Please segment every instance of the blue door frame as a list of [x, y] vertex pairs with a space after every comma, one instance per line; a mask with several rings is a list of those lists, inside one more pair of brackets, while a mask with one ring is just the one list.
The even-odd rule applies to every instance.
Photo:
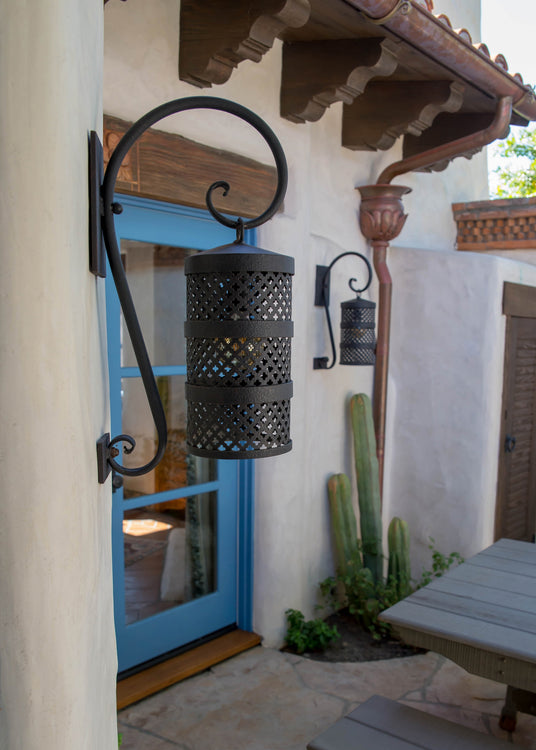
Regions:
[[[121, 489], [114, 491], [112, 509], [112, 535], [114, 582], [114, 605], [119, 666], [121, 672], [173, 650], [228, 625], [235, 624], [244, 630], [252, 630], [254, 489], [253, 461], [226, 461], [218, 461], [217, 480], [126, 500]], [[217, 490], [220, 503], [217, 515], [217, 585], [212, 593], [128, 625], [125, 620], [124, 580], [123, 515], [125, 511], [137, 507]], [[124, 212], [116, 218], [116, 229], [119, 239], [180, 246], [203, 250], [235, 240], [233, 231], [218, 224], [205, 211], [118, 194]], [[139, 377], [137, 367], [122, 367], [120, 356], [120, 308], [113, 281], [108, 273], [106, 283], [108, 345], [112, 434], [121, 434], [121, 382], [123, 378]], [[185, 365], [153, 367], [156, 376], [186, 375]], [[254, 245], [256, 232], [248, 229], [244, 241]], [[231, 559], [236, 555], [236, 564]]]

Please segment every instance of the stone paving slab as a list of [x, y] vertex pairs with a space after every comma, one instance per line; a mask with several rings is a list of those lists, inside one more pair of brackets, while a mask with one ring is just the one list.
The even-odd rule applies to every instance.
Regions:
[[[375, 693], [504, 739], [509, 737], [497, 725], [506, 687], [470, 674], [444, 658], [432, 653], [390, 660], [361, 663], [325, 663], [261, 647], [257, 647], [121, 711], [118, 717], [119, 731], [123, 733], [122, 750], [239, 750], [304, 750], [309, 741]], [[536, 750], [536, 718], [520, 714], [516, 732], [509, 738], [515, 746]]]

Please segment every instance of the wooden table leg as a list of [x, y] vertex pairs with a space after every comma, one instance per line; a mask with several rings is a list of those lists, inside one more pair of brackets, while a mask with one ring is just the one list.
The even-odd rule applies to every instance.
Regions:
[[514, 689], [508, 685], [506, 693], [505, 703], [502, 709], [499, 724], [500, 728], [505, 731], [512, 732], [515, 730], [517, 718], [517, 712], [516, 703], [513, 697]]
[[515, 730], [517, 718], [517, 711], [519, 711], [536, 716], [536, 693], [508, 686], [507, 689], [505, 703], [500, 715], [499, 725], [503, 730], [511, 732]]

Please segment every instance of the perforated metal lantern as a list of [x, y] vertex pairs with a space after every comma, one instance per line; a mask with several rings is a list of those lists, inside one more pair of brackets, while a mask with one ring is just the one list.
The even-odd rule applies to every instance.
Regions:
[[333, 267], [340, 259], [349, 256], [359, 257], [364, 263], [368, 272], [368, 277], [366, 283], [358, 289], [357, 279], [351, 278], [348, 283], [351, 290], [356, 293], [357, 298], [341, 303], [341, 323], [340, 364], [347, 365], [375, 365], [375, 313], [376, 303], [362, 299], [359, 295], [370, 287], [372, 279], [372, 268], [367, 258], [360, 253], [353, 251], [347, 251], [339, 255], [327, 266], [316, 266], [315, 305], [324, 307], [332, 352], [332, 358], [330, 363], [328, 357], [314, 357], [313, 362], [313, 369], [332, 369], [336, 363], [336, 349], [329, 308], [330, 275]]
[[184, 262], [187, 282], [187, 320], [184, 327], [187, 344], [187, 442], [190, 453], [198, 456], [235, 459], [278, 455], [291, 450], [290, 429], [290, 401], [292, 394], [292, 382], [290, 378], [292, 324], [291, 317], [291, 289], [294, 266], [293, 258], [237, 242], [189, 257]]
[[375, 333], [375, 313], [376, 303], [358, 297], [341, 303], [341, 328], [340, 351], [340, 365], [373, 365], [375, 361], [375, 348], [376, 344]]

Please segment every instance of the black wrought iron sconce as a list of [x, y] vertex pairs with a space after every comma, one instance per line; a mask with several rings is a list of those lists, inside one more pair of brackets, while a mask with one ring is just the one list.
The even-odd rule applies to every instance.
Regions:
[[236, 240], [229, 244], [188, 257], [184, 264], [187, 286], [187, 320], [185, 324], [187, 372], [187, 448], [192, 455], [222, 459], [255, 458], [282, 454], [291, 450], [290, 429], [290, 400], [292, 393], [290, 374], [291, 339], [293, 332], [290, 303], [294, 258], [243, 244], [244, 229], [257, 227], [273, 217], [283, 201], [287, 185], [287, 164], [281, 145], [273, 132], [261, 118], [246, 108], [231, 101], [213, 97], [186, 97], [157, 107], [132, 125], [114, 150], [103, 178], [102, 147], [96, 133], [90, 133], [90, 268], [97, 277], [106, 275], [105, 248], [158, 436], [158, 445], [154, 458], [142, 467], [126, 468], [116, 461], [119, 451], [117, 444], [124, 443], [124, 453], [132, 453], [136, 441], [130, 436], [121, 434], [111, 439], [107, 433], [97, 441], [98, 479], [103, 484], [111, 469], [121, 475], [138, 476], [154, 469], [163, 456], [167, 441], [166, 419], [123, 267], [115, 231], [114, 214], [121, 213], [122, 207], [113, 197], [120, 166], [129, 149], [148, 128], [169, 115], [192, 109], [220, 110], [244, 120], [260, 133], [270, 148], [277, 167], [277, 187], [271, 204], [260, 216], [246, 221], [222, 214], [215, 207], [212, 199], [213, 191], [220, 188], [225, 196], [231, 187], [221, 179], [211, 184], [206, 193], [207, 208], [218, 222], [236, 230]]
[[329, 357], [315, 357], [313, 361], [313, 369], [330, 369], [334, 367], [337, 357], [331, 320], [329, 311], [330, 281], [331, 270], [338, 260], [346, 256], [352, 255], [361, 258], [366, 265], [368, 272], [368, 278], [366, 284], [361, 288], [354, 288], [357, 281], [354, 277], [349, 280], [350, 289], [358, 296], [354, 299], [341, 303], [341, 321], [340, 364], [347, 365], [373, 365], [375, 361], [375, 303], [361, 298], [360, 294], [369, 288], [372, 278], [372, 270], [369, 262], [366, 257], [356, 252], [349, 251], [339, 255], [327, 266], [316, 265], [315, 306], [321, 306], [325, 309], [332, 352], [332, 360], [329, 364]]

